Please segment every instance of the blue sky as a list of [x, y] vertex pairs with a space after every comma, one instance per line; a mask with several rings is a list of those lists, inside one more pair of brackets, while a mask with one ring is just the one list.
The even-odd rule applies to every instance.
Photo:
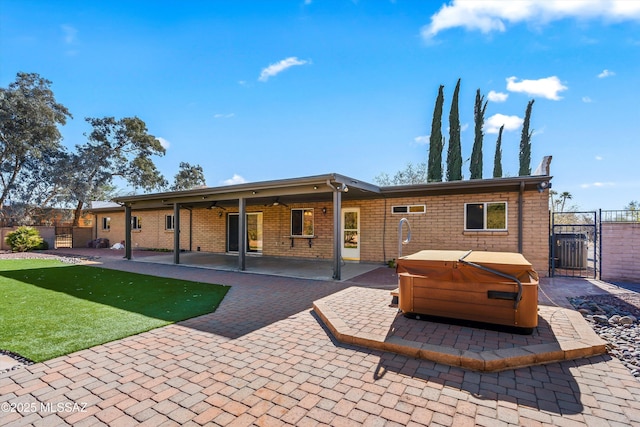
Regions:
[[[171, 182], [181, 161], [202, 165], [209, 186], [305, 176], [335, 172], [374, 183], [379, 173], [393, 174], [408, 164], [428, 160], [428, 138], [438, 86], [445, 85], [443, 131], [448, 140], [448, 115], [455, 82], [461, 77], [460, 108], [463, 158], [469, 158], [473, 142], [473, 107], [477, 88], [488, 98], [484, 144], [484, 177], [491, 177], [498, 126], [504, 123], [503, 168], [506, 176], [517, 176], [522, 117], [529, 99], [535, 99], [532, 115], [532, 170], [545, 155], [552, 155], [553, 190], [572, 193], [572, 203], [581, 209], [622, 209], [632, 200], [640, 201], [640, 30], [640, 1], [424, 1], [410, 0], [175, 1], [61, 1], [0, 0], [0, 86], [6, 87], [20, 71], [35, 72], [52, 81], [57, 100], [69, 108], [74, 117], [62, 130], [65, 145], [81, 144], [88, 129], [83, 117], [138, 116], [146, 122], [150, 133], [162, 139], [168, 154], [155, 162]], [[465, 177], [469, 177], [468, 162], [462, 167]]]

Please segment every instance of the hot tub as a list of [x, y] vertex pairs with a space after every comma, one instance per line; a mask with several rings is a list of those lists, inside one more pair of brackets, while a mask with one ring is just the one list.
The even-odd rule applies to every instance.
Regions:
[[438, 250], [424, 250], [411, 255], [402, 257], [397, 260], [397, 270], [399, 281], [399, 310], [408, 315], [415, 315], [419, 314], [476, 321], [523, 328], [524, 332], [531, 332], [538, 324], [538, 275], [529, 262], [520, 253], [501, 252]]

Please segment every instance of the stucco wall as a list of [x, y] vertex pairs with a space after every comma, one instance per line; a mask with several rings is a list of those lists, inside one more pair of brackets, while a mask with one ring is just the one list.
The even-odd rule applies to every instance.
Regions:
[[606, 280], [635, 281], [640, 281], [640, 264], [637, 259], [640, 252], [640, 223], [605, 223], [603, 222], [601, 226], [602, 230], [601, 237], [601, 241], [602, 247], [600, 256], [602, 268], [601, 275], [601, 279]]

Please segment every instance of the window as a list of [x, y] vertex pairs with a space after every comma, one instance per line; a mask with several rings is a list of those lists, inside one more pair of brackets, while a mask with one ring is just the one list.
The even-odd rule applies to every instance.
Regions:
[[102, 220], [102, 230], [110, 230], [110, 217], [103, 217]]
[[291, 236], [310, 237], [314, 237], [314, 222], [313, 209], [291, 209]]
[[469, 203], [465, 204], [465, 230], [507, 230], [507, 204], [504, 202], [492, 202], [490, 203]]
[[165, 230], [168, 230], [173, 231], [175, 228], [175, 216], [173, 215], [165, 215]]
[[401, 205], [397, 206], [392, 206], [392, 214], [424, 214], [426, 211], [426, 205]]
[[133, 230], [140, 230], [141, 228], [141, 220], [140, 218], [136, 216], [132, 216], [131, 219], [131, 225]]

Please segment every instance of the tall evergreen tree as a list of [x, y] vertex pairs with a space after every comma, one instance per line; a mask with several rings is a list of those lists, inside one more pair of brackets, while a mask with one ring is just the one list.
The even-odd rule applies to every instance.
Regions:
[[524, 120], [520, 145], [519, 162], [519, 176], [529, 176], [531, 173], [530, 160], [531, 162], [531, 137], [534, 131], [529, 131], [530, 123], [530, 119], [532, 107], [535, 100], [533, 99], [529, 101], [527, 106]]
[[447, 181], [462, 180], [462, 158], [461, 147], [460, 126], [458, 100], [459, 96], [460, 82], [461, 80], [459, 79], [454, 90], [449, 117], [449, 143], [447, 157]]
[[475, 133], [474, 141], [470, 164], [470, 179], [482, 179], [483, 161], [482, 148], [484, 135], [482, 130], [484, 123], [485, 112], [487, 107], [488, 101], [484, 101], [484, 97], [480, 92], [479, 88], [476, 93], [474, 111]]
[[444, 100], [444, 96], [443, 92], [444, 86], [440, 85], [433, 116], [430, 139], [429, 157], [427, 178], [428, 182], [441, 182], [443, 177], [442, 168], [442, 152], [444, 144], [442, 133], [442, 111]]
[[501, 178], [503, 174], [502, 166], [501, 161], [502, 163], [502, 158], [501, 141], [504, 128], [504, 125], [502, 125], [499, 130], [498, 137], [496, 142], [496, 146], [494, 158], [494, 162], [493, 177], [496, 178]]

